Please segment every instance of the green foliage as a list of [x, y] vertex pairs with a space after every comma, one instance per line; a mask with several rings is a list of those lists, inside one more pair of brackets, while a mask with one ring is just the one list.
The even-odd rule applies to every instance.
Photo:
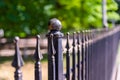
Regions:
[[[117, 12], [119, 15], [119, 19], [120, 17], [120, 0], [114, 0], [117, 2], [118, 6]], [[117, 21], [120, 25], [120, 20], [118, 21]]]
[[[71, 30], [69, 29], [74, 30], [72, 29], [77, 30], [83, 29], [94, 28], [102, 28], [102, 8], [101, 6], [102, 0], [94, 0], [96, 1], [88, 0], [68, 0], [70, 1], [66, 0], [68, 1], [62, 0], [58, 0], [58, 2], [60, 6], [57, 10], [58, 10], [57, 13], [58, 11], [58, 15], [57, 15], [59, 19], [61, 19], [62, 22], [64, 26], [65, 31], [66, 30]], [[108, 20], [111, 19], [117, 20], [119, 19], [119, 15], [115, 12], [117, 9], [117, 4], [112, 0], [107, 0], [107, 14]]]
[[47, 24], [49, 17], [53, 15], [54, 13], [54, 11], [52, 11], [53, 5], [49, 4], [49, 2], [42, 0], [35, 0], [37, 1], [31, 0], [25, 0], [27, 1], [21, 0], [1, 0], [0, 3], [1, 3], [0, 6], [0, 28], [3, 28], [5, 31], [5, 36], [9, 37], [12, 36], [18, 35], [22, 37], [24, 37], [30, 35], [34, 35], [39, 33], [45, 30], [47, 30]]
[[[47, 31], [48, 21], [51, 18], [55, 17], [61, 20], [61, 21], [63, 25], [62, 31], [74, 30], [78, 30], [92, 28], [97, 28], [102, 27], [101, 23], [102, 19], [101, 2], [103, 0], [94, 0], [96, 1], [90, 0], [24, 0], [0, 0], [0, 28], [3, 28], [5, 31], [5, 35], [6, 37], [10, 37], [18, 35], [18, 36], [23, 37], [34, 35]], [[114, 12], [117, 10], [117, 4], [111, 0], [107, 0], [108, 19], [113, 19], [118, 20], [119, 17], [117, 13]]]

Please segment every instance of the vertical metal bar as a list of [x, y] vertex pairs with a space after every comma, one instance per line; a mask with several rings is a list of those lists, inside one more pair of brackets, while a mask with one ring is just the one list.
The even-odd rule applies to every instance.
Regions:
[[75, 31], [73, 34], [73, 42], [72, 46], [73, 46], [72, 59], [72, 72], [73, 70], [72, 76], [72, 80], [76, 80], [76, 57], [75, 46], [76, 46], [75, 42], [76, 36], [75, 35]]
[[85, 40], [84, 47], [84, 56], [85, 54], [84, 59], [85, 64], [83, 65], [85, 65], [84, 72], [85, 70], [84, 76], [84, 80], [86, 80], [87, 74], [87, 43], [86, 45], [87, 41], [86, 36], [86, 30], [84, 33], [85, 37], [84, 35]]
[[89, 80], [89, 63], [90, 51], [90, 41], [89, 43], [90, 37], [90, 30], [88, 30], [88, 50], [87, 48], [88, 52], [88, 69], [87, 76], [87, 80]]
[[52, 46], [51, 48], [52, 44], [51, 41], [52, 43], [51, 38], [51, 34], [49, 34], [48, 37], [48, 44], [49, 42], [48, 47], [48, 80], [53, 80], [54, 79], [53, 75], [54, 77], [54, 72], [53, 68], [54, 70], [53, 66], [53, 62], [52, 53], [53, 55], [52, 50]]
[[88, 30], [86, 30], [85, 33], [85, 80], [88, 80]]
[[34, 58], [36, 62], [35, 63], [35, 80], [42, 80], [42, 75], [41, 64], [40, 60], [43, 58], [41, 53], [40, 52], [40, 37], [41, 36], [37, 35], [37, 39], [36, 48], [34, 55]]
[[78, 76], [78, 80], [81, 80], [81, 57], [80, 59], [81, 55], [81, 41], [80, 32], [78, 32], [77, 35], [77, 58], [78, 64], [77, 62], [78, 66], [78, 69], [77, 74]]
[[55, 76], [56, 71], [54, 70], [56, 70], [55, 61], [55, 53], [56, 53], [53, 42], [53, 34], [51, 34], [51, 42], [52, 54], [52, 64], [53, 70], [52, 68], [53, 72], [52, 70], [53, 74], [53, 80], [55, 80], [56, 74]]
[[89, 30], [88, 33], [88, 80], [90, 80], [90, 62], [91, 60], [90, 61], [91, 53], [91, 41], [90, 43], [91, 39], [91, 30]]
[[15, 53], [14, 58], [12, 64], [13, 68], [14, 66], [16, 70], [14, 74], [14, 80], [22, 80], [22, 74], [21, 67], [22, 67], [24, 63], [22, 58], [20, 54], [20, 51], [18, 45], [19, 37], [15, 37], [15, 41], [14, 39], [15, 43]]
[[88, 80], [90, 80], [90, 76], [91, 78], [90, 74], [91, 70], [90, 72], [91, 66], [91, 46], [92, 42], [90, 41], [92, 41], [91, 34], [91, 30], [89, 30], [88, 33], [88, 42], [89, 40], [88, 45]]
[[82, 56], [82, 60], [81, 73], [81, 79], [84, 80], [85, 80], [85, 38], [84, 31], [82, 31], [82, 52], [81, 50], [82, 54], [81, 58]]
[[94, 64], [93, 60], [94, 62], [93, 57], [94, 59], [94, 50], [93, 52], [94, 47], [94, 43], [93, 40], [95, 36], [94, 31], [92, 31], [91, 34], [91, 38], [92, 42], [91, 45], [91, 49], [90, 53], [91, 51], [90, 55], [91, 53], [90, 58], [91, 62], [90, 60], [91, 64], [89, 65], [91, 65], [90, 70], [90, 80], [94, 80], [93, 79], [94, 75], [93, 77], [94, 71], [93, 73], [94, 68], [93, 70]]
[[97, 74], [96, 70], [97, 60], [96, 56], [97, 52], [96, 54], [97, 48], [97, 43], [95, 41], [92, 46], [93, 53], [92, 54], [92, 80], [96, 80], [96, 76]]
[[66, 50], [67, 48], [66, 57], [66, 77], [67, 79], [65, 80], [70, 80], [70, 55], [69, 48], [70, 50], [69, 37], [69, 33], [67, 33], [67, 39]]
[[[104, 53], [103, 52], [102, 45], [103, 45], [105, 44], [101, 41], [103, 40], [100, 40], [95, 43], [97, 43], [96, 46], [97, 44], [96, 49], [97, 50], [95, 54], [96, 54], [96, 80], [101, 80], [101, 76], [103, 78], [102, 75], [102, 73], [105, 72], [100, 70], [104, 69], [101, 67], [104, 66], [100, 63], [103, 63], [102, 59], [104, 59]], [[103, 47], [104, 49], [104, 45]], [[99, 32], [99, 34], [100, 34], [100, 33]], [[103, 80], [104, 80], [105, 79], [103, 79]]]
[[105, 56], [105, 80], [108, 80], [108, 76], [107, 78], [108, 74], [110, 65], [109, 67], [108, 65], [108, 61], [110, 57], [110, 52], [109, 54], [108, 49], [110, 45], [110, 43], [108, 47], [108, 42], [109, 38], [108, 40], [109, 37], [106, 37], [105, 40], [105, 54], [104, 52]]

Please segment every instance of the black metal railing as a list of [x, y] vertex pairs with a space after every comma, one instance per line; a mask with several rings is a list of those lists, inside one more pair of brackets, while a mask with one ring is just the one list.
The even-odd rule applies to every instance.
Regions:
[[[110, 80], [112, 75], [113, 67], [114, 67], [118, 49], [120, 32], [120, 27], [116, 27], [112, 29], [108, 29], [104, 28], [104, 29], [85, 30], [78, 32], [74, 32], [71, 38], [70, 35], [72, 34], [68, 33], [65, 35], [66, 39], [66, 45], [64, 49], [62, 46], [62, 41], [63, 35], [60, 31], [61, 27], [61, 24], [59, 20], [55, 19], [51, 19], [49, 23], [49, 28], [50, 32], [46, 35], [48, 39], [48, 80]], [[15, 38], [15, 45], [16, 43], [15, 52], [15, 56], [13, 61], [12, 66], [16, 68], [15, 75], [15, 80], [22, 80], [22, 72], [20, 68], [23, 66], [23, 61], [21, 56], [19, 52], [18, 42], [18, 38]], [[42, 55], [40, 52], [40, 43], [39, 39], [40, 37], [38, 34], [37, 39], [36, 48], [34, 56], [35, 60], [35, 80], [42, 80], [42, 76], [41, 65], [40, 60], [42, 59]], [[66, 73], [63, 73], [63, 52], [67, 54], [65, 54], [66, 58]], [[72, 41], [71, 43], [70, 41], [72, 39]]]

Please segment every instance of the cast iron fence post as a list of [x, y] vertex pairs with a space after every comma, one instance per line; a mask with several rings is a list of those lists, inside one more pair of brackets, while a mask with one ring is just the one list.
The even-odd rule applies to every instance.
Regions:
[[41, 53], [40, 52], [40, 37], [41, 36], [37, 35], [37, 39], [36, 48], [34, 55], [34, 58], [36, 62], [35, 63], [35, 80], [42, 80], [42, 75], [41, 64], [40, 60], [43, 58]]
[[[53, 77], [54, 79], [54, 75], [55, 76], [55, 80], [65, 80], [63, 78], [63, 57], [62, 50], [63, 52], [62, 45], [62, 39], [63, 35], [60, 31], [62, 26], [60, 21], [58, 19], [54, 18], [50, 20], [49, 23], [48, 27], [50, 31], [47, 35], [48, 39], [48, 80], [54, 80]], [[54, 68], [53, 67], [53, 56], [55, 57], [55, 71], [56, 73], [53, 72]], [[52, 43], [51, 38], [51, 33], [53, 36], [53, 46], [50, 45], [52, 45], [51, 41]], [[54, 47], [56, 53], [53, 55], [53, 54], [52, 47]]]
[[22, 74], [21, 67], [22, 67], [24, 63], [22, 58], [20, 54], [20, 51], [18, 45], [19, 38], [17, 37], [16, 36], [14, 42], [15, 40], [15, 53], [14, 58], [12, 64], [13, 68], [14, 66], [16, 70], [14, 74], [14, 80], [22, 80]]

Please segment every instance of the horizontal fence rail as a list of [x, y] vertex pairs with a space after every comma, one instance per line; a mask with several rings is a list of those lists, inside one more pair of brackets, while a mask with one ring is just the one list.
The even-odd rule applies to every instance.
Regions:
[[[116, 58], [118, 49], [120, 32], [120, 27], [116, 27], [111, 29], [105, 29], [107, 28], [102, 29], [84, 30], [79, 32], [75, 32], [71, 35], [72, 34], [68, 33], [65, 35], [66, 39], [66, 44], [65, 48], [62, 47], [62, 43], [63, 33], [60, 32], [61, 28], [61, 24], [59, 20], [55, 19], [51, 19], [49, 23], [49, 28], [50, 32], [45, 36], [48, 38], [48, 80], [111, 80], [112, 73]], [[40, 51], [40, 36], [38, 35], [36, 39], [36, 49], [34, 54], [35, 64], [35, 80], [42, 80], [42, 69], [41, 71], [42, 66], [41, 62], [40, 62], [43, 57], [42, 58], [42, 54]], [[12, 65], [16, 69], [15, 74], [15, 80], [22, 80], [22, 73], [21, 68], [23, 65], [23, 60], [20, 54], [18, 44], [18, 38], [15, 38], [15, 54]], [[63, 64], [64, 59], [63, 56], [63, 52], [65, 55], [65, 59], [66, 65]], [[66, 67], [64, 70], [63, 66], [67, 66]], [[71, 38], [72, 39], [72, 43], [71, 40]]]

